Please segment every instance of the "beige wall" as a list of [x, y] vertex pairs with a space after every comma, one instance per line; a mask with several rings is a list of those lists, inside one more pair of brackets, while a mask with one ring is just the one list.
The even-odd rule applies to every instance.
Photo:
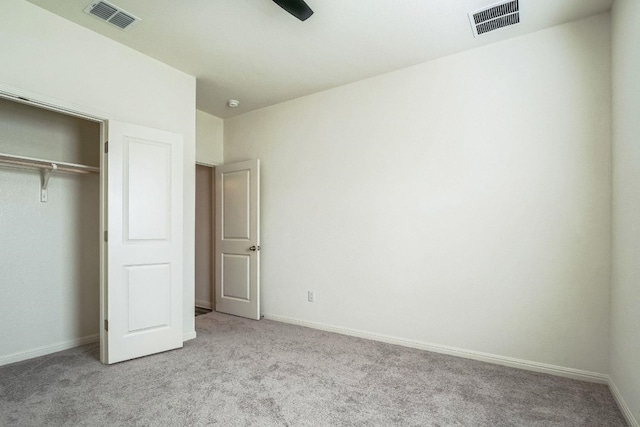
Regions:
[[212, 309], [213, 297], [213, 251], [214, 245], [213, 232], [214, 228], [213, 221], [213, 210], [214, 206], [213, 191], [213, 175], [214, 169], [211, 167], [196, 165], [196, 229], [195, 242], [196, 246], [195, 255], [195, 302], [196, 306]]
[[[178, 133], [184, 135], [184, 260], [184, 293], [184, 337], [195, 337], [193, 309], [194, 301], [195, 133], [195, 78], [177, 70], [22, 0], [4, 0], [0, 17], [0, 54], [3, 59], [0, 69], [0, 89], [18, 90], [23, 94], [69, 108], [116, 120]], [[55, 337], [45, 337], [41, 347], [56, 345]], [[2, 287], [18, 293], [20, 287], [2, 282]], [[46, 283], [46, 272], [42, 271], [42, 282]], [[54, 310], [61, 308], [55, 305], [48, 308]]]
[[[420, 343], [427, 343], [565, 368], [606, 378], [608, 359], [611, 206], [610, 133], [610, 16], [603, 14], [266, 108], [225, 121], [225, 163], [260, 157], [262, 164], [262, 308], [266, 315]], [[307, 303], [307, 290], [315, 290], [316, 302]]]
[[[99, 203], [99, 175], [54, 174], [50, 177], [47, 204], [40, 201], [41, 176], [39, 171], [0, 167], [0, 285], [2, 296], [0, 300], [0, 364], [14, 360], [5, 360], [6, 356], [20, 354], [46, 345], [73, 341], [79, 338], [98, 335], [100, 322], [99, 291], [100, 276]], [[0, 152], [57, 161], [100, 166], [100, 124], [0, 99]]]
[[196, 162], [206, 165], [218, 165], [223, 163], [223, 120], [217, 117], [196, 109]]
[[610, 375], [629, 410], [626, 416], [633, 417], [636, 427], [640, 422], [640, 189], [640, 25], [640, 3], [636, 0], [616, 0], [612, 9], [613, 49], [612, 55], [613, 75], [613, 251], [611, 322], [611, 348]]

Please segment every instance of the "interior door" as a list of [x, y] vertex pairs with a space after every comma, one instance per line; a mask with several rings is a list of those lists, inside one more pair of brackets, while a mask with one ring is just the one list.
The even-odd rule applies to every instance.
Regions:
[[216, 167], [216, 217], [215, 246], [216, 260], [215, 307], [216, 311], [258, 320], [260, 319], [260, 233], [259, 226], [260, 180], [259, 159], [224, 165]]
[[182, 258], [183, 242], [183, 139], [181, 135], [112, 121], [107, 122], [108, 151], [104, 156], [103, 166], [106, 170], [106, 218], [103, 222], [106, 228], [106, 274], [101, 297], [104, 323], [101, 333], [101, 361], [109, 364], [181, 347], [183, 342], [182, 312], [183, 272]]

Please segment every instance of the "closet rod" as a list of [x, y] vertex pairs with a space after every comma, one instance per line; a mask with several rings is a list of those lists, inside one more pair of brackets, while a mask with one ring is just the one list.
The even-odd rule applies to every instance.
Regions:
[[96, 167], [78, 164], [54, 161], [0, 153], [0, 165], [7, 165], [17, 167], [34, 168], [48, 170], [54, 170], [57, 172], [62, 172], [88, 174], [99, 174], [100, 169]]

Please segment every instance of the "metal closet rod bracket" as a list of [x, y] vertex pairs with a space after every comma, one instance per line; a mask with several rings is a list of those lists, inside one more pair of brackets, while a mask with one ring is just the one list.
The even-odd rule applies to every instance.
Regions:
[[42, 172], [41, 196], [41, 202], [48, 202], [48, 185], [50, 177], [52, 172], [58, 170], [58, 166], [54, 163], [51, 163], [51, 169], [43, 169]]
[[100, 168], [92, 166], [41, 159], [15, 155], [4, 153], [0, 153], [0, 166], [7, 166], [22, 169], [37, 169], [41, 170], [41, 202], [47, 202], [48, 198], [47, 190], [51, 172], [58, 172], [78, 174], [100, 174]]

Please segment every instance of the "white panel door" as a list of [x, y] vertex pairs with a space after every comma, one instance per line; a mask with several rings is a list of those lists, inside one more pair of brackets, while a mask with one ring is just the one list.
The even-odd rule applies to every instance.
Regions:
[[106, 282], [102, 294], [103, 314], [105, 321], [101, 335], [101, 361], [110, 364], [180, 347], [183, 342], [182, 312], [183, 272], [182, 258], [183, 242], [183, 139], [181, 135], [112, 121], [107, 124], [108, 140], [108, 152], [105, 156], [107, 196], [107, 214], [105, 224], [108, 231], [106, 247]]
[[259, 209], [260, 198], [259, 191], [259, 159], [239, 163], [224, 165], [216, 167], [216, 228], [215, 261], [216, 277], [215, 290], [216, 294], [215, 303], [216, 311], [258, 320], [260, 319], [260, 254]]

